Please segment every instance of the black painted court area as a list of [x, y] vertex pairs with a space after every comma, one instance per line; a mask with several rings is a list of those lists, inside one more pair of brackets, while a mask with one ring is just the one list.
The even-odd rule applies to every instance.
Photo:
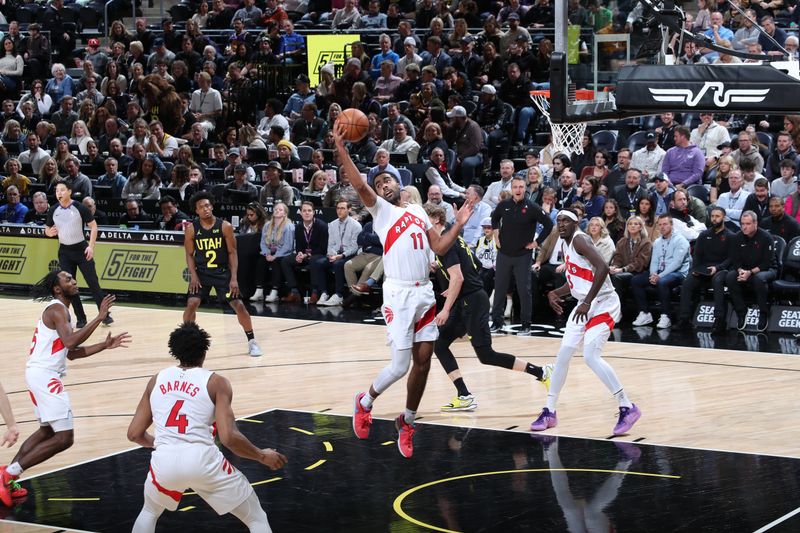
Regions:
[[[409, 461], [398, 455], [392, 421], [376, 420], [369, 441], [359, 441], [353, 436], [349, 416], [275, 410], [238, 421], [241, 431], [261, 447], [274, 447], [288, 455], [290, 462], [284, 470], [274, 473], [250, 461], [233, 460], [255, 486], [275, 532], [538, 531], [727, 531], [755, 531], [793, 511], [799, 504], [800, 460], [785, 458], [626, 443], [434, 425], [418, 424], [414, 457]], [[31, 492], [26, 501], [2, 518], [86, 531], [129, 532], [142, 504], [142, 492], [150, 451], [137, 449], [37, 477], [23, 483]], [[218, 517], [197, 495], [183, 497], [177, 513], [164, 512], [157, 531], [244, 531], [244, 527], [232, 516]], [[775, 525], [770, 531], [800, 531], [800, 514]], [[89, 499], [74, 501], [56, 501], [51, 499]]]

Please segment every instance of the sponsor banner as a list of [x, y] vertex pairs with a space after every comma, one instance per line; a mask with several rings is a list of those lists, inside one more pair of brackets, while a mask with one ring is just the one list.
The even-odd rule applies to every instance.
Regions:
[[[746, 325], [744, 331], [749, 332], [758, 332], [757, 328], [760, 314], [760, 311], [758, 307], [747, 307]], [[735, 311], [731, 307], [728, 317], [728, 325], [730, 329], [737, 329], [738, 323], [738, 317]]]
[[712, 328], [714, 324], [714, 319], [715, 307], [712, 302], [703, 301], [697, 306], [693, 320], [694, 326], [697, 328]]
[[319, 84], [319, 72], [322, 67], [329, 63], [333, 63], [335, 71], [334, 79], [340, 77], [344, 69], [344, 65], [347, 58], [345, 54], [345, 47], [353, 42], [362, 40], [359, 33], [349, 33], [348, 34], [328, 35], [306, 35], [306, 39], [308, 55], [308, 70], [307, 74], [310, 80], [310, 85], [312, 88]]
[[[183, 242], [183, 232], [133, 230], [108, 226], [99, 226], [98, 231], [98, 242], [118, 242], [125, 243], [154, 242], [182, 246]], [[57, 239], [46, 236], [44, 226], [13, 224], [1, 224], [0, 229], [0, 238], [6, 236], [18, 236], [51, 240], [57, 244]], [[86, 229], [85, 234], [87, 242], [90, 236], [90, 231]]]
[[580, 44], [581, 40], [580, 37], [581, 25], [568, 25], [567, 30], [567, 50], [568, 64], [573, 64], [571, 65], [579, 64], [580, 60]]
[[777, 332], [794, 334], [800, 331], [800, 307], [794, 306], [784, 306], [772, 305], [768, 330], [771, 332]]
[[[106, 240], [98, 239], [95, 249], [96, 270], [102, 289], [111, 292], [118, 291], [175, 294], [186, 294], [186, 282], [184, 278], [185, 258], [183, 246], [179, 243], [167, 241], [162, 243], [163, 235], [152, 237], [160, 232], [131, 232], [116, 230], [106, 233]], [[33, 285], [51, 270], [58, 268], [58, 241], [54, 238], [40, 238], [36, 235], [12, 235], [7, 232], [0, 231], [0, 285]], [[78, 274], [79, 287], [86, 288], [82, 275]], [[182, 240], [182, 233], [174, 235]], [[18, 228], [28, 232], [31, 228]]]

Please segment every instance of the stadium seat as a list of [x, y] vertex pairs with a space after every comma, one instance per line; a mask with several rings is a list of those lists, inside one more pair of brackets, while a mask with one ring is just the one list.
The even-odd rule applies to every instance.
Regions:
[[631, 151], [635, 151], [645, 146], [646, 142], [645, 138], [648, 132], [649, 131], [637, 131], [628, 137], [627, 146]]
[[769, 132], [757, 131], [756, 134], [759, 143], [767, 147], [767, 151], [770, 152], [773, 150], [774, 144], [774, 138]]
[[797, 303], [800, 295], [800, 237], [796, 237], [788, 243], [783, 261], [783, 267], [781, 276], [773, 282], [773, 296], [776, 301], [788, 301], [792, 303]]
[[773, 236], [774, 241], [775, 245], [775, 253], [777, 269], [777, 278], [781, 277], [783, 272], [783, 268], [786, 250], [787, 246], [786, 241], [782, 237], [778, 236]]
[[184, 4], [176, 4], [170, 7], [168, 11], [172, 18], [174, 22], [182, 22], [190, 19], [193, 14], [193, 11], [190, 5]]
[[615, 150], [618, 136], [616, 132], [609, 130], [600, 130], [592, 135], [593, 142], [597, 149], [604, 149], [610, 152]]
[[406, 168], [399, 168], [397, 169], [400, 174], [401, 182], [404, 187], [412, 184], [413, 178], [412, 172]]
[[705, 204], [708, 205], [709, 201], [709, 192], [703, 184], [695, 184], [688, 187], [687, 192], [689, 195], [700, 200]]
[[310, 163], [314, 148], [310, 146], [297, 146], [298, 156], [302, 163], [306, 165]]

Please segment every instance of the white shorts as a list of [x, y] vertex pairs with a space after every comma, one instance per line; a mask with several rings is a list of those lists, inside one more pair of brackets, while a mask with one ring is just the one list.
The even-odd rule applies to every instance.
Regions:
[[398, 349], [410, 349], [415, 342], [434, 341], [438, 338], [438, 329], [434, 321], [436, 314], [436, 301], [431, 282], [427, 279], [416, 282], [401, 281], [387, 278], [383, 284], [383, 302], [382, 311], [387, 327], [388, 343]]
[[249, 498], [253, 490], [245, 476], [228, 461], [217, 447], [200, 444], [159, 446], [152, 453], [149, 472], [144, 487], [144, 495], [172, 512], [176, 510], [183, 494], [189, 488], [200, 496], [220, 515], [231, 512]]
[[25, 375], [30, 397], [34, 405], [34, 411], [40, 425], [49, 425], [55, 432], [72, 430], [74, 426], [72, 418], [72, 410], [69, 396], [64, 387], [59, 373], [44, 369], [34, 367], [26, 368]]
[[575, 308], [570, 314], [562, 341], [565, 346], [578, 346], [582, 340], [587, 343], [591, 343], [600, 336], [608, 337], [614, 326], [621, 319], [621, 305], [618, 295], [614, 292], [600, 298], [596, 298], [591, 304], [586, 321], [576, 322], [574, 317]]

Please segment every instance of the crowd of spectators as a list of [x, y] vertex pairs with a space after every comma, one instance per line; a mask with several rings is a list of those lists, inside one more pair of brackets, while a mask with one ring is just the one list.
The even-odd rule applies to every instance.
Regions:
[[[658, 303], [660, 329], [691, 321], [695, 290], [708, 284], [718, 300], [727, 292], [741, 322], [748, 300], [757, 301], [765, 328], [769, 283], [780, 274], [772, 237], [788, 242], [800, 234], [800, 192], [797, 175], [800, 117], [666, 113], [644, 119], [638, 139], [618, 137], [613, 145], [597, 147], [589, 131], [583, 138], [583, 154], [559, 153], [552, 144], [536, 145], [549, 130], [531, 103], [530, 90], [548, 87], [554, 9], [551, 2], [402, 0], [389, 2], [244, 0], [235, 6], [221, 0], [191, 4], [185, 20], [164, 19], [154, 27], [137, 18], [131, 31], [117, 19], [104, 37], [85, 40], [67, 30], [63, 0], [54, 0], [38, 21], [21, 28], [10, 16], [0, 60], [0, 129], [4, 222], [42, 224], [55, 181], [64, 177], [100, 221], [134, 226], [148, 222], [164, 229], [178, 229], [194, 214], [185, 212], [184, 203], [196, 190], [211, 190], [221, 203], [240, 207], [240, 233], [261, 233], [262, 264], [255, 300], [298, 302], [306, 292], [312, 304], [334, 306], [368, 294], [381, 280], [380, 245], [354, 188], [338, 170], [330, 127], [344, 108], [359, 108], [370, 119], [367, 136], [349, 147], [357, 166], [368, 178], [388, 168], [403, 184], [405, 201], [443, 205], [452, 220], [452, 205], [471, 199], [478, 203], [463, 236], [479, 258], [487, 291], [500, 287], [492, 309], [495, 330], [509, 313], [509, 294], [518, 293], [524, 334], [546, 290], [563, 280], [564, 258], [553, 224], [558, 209], [572, 208], [610, 266], [614, 285], [637, 303], [636, 326], [653, 323], [653, 295]], [[638, 32], [648, 20], [639, 3], [569, 0], [569, 20], [589, 33]], [[692, 29], [736, 48], [778, 53], [771, 40], [758, 35], [746, 19], [731, 11], [710, 11], [702, 0]], [[326, 29], [359, 31], [363, 39], [347, 45], [344, 65], [320, 64], [316, 87], [305, 73], [308, 60], [304, 33]], [[779, 27], [792, 22], [796, 10], [779, 2], [750, 7], [773, 38], [790, 49], [792, 36]], [[714, 52], [689, 47], [679, 58], [684, 64], [730, 62]], [[110, 218], [95, 203], [101, 197], [123, 200], [125, 212]], [[724, 322], [724, 299], [718, 302], [717, 328]], [[313, 214], [320, 208], [330, 208], [328, 223]], [[298, 282], [298, 270], [311, 273], [307, 287]], [[147, 201], [158, 206], [161, 214], [144, 212]], [[521, 212], [507, 219], [499, 204]], [[582, 37], [581, 62], [589, 57]]]

